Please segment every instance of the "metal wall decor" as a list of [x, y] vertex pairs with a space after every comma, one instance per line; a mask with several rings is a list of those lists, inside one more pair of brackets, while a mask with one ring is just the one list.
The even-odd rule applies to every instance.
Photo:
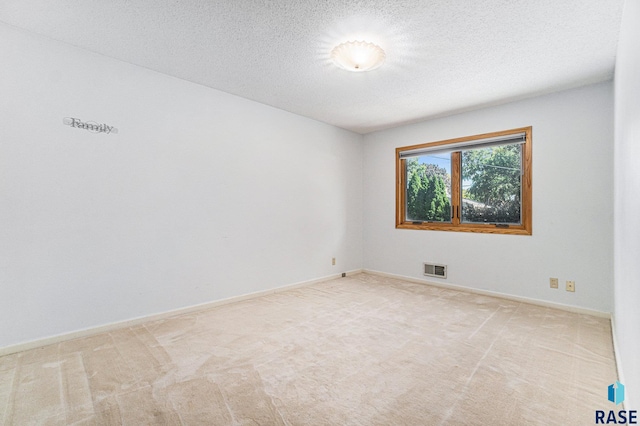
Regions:
[[72, 127], [83, 129], [93, 133], [107, 133], [105, 134], [114, 133], [118, 133], [118, 129], [112, 126], [105, 124], [99, 124], [95, 122], [90, 121], [84, 122], [77, 118], [69, 117], [65, 117], [63, 120], [63, 124], [68, 125]]

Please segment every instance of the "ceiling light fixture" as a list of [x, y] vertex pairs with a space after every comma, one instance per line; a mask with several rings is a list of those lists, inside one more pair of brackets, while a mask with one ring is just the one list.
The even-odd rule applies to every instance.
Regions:
[[377, 45], [369, 42], [361, 41], [349, 41], [340, 44], [331, 51], [331, 58], [336, 65], [346, 70], [354, 72], [361, 72], [375, 69], [382, 65], [385, 60], [385, 53], [383, 49]]

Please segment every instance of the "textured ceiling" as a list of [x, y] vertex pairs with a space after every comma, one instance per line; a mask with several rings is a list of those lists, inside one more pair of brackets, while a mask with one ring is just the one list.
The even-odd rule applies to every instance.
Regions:
[[[0, 21], [98, 53], [361, 133], [365, 133], [429, 118], [610, 79], [613, 73], [623, 0], [431, 0], [417, 1], [395, 0], [107, 0], [1, 0]], [[379, 44], [386, 52], [386, 64], [374, 71], [354, 74], [337, 68], [329, 61], [330, 50], [341, 41], [363, 39]]]

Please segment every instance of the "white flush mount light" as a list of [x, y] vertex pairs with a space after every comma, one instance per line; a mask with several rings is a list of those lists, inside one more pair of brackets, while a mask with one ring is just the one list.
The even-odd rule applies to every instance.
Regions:
[[377, 68], [383, 64], [385, 60], [385, 53], [382, 48], [375, 44], [363, 41], [349, 41], [340, 44], [333, 49], [331, 53], [331, 58], [336, 65], [348, 71], [357, 72], [369, 71]]

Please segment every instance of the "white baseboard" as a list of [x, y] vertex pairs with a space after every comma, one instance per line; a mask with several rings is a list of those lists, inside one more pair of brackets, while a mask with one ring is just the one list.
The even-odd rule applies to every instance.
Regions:
[[[339, 273], [311, 280], [300, 282], [266, 290], [246, 294], [176, 309], [164, 312], [111, 323], [95, 327], [77, 330], [48, 337], [24, 342], [0, 348], [0, 356], [6, 355], [66, 341], [139, 325], [143, 323], [164, 319], [175, 316], [191, 313], [210, 308], [236, 302], [307, 286], [341, 277], [343, 273]], [[348, 277], [362, 272], [362, 268], [345, 272]]]
[[[613, 344], [614, 358], [616, 365], [617, 374], [619, 382], [623, 383], [625, 382], [621, 362], [619, 347], [617, 341], [615, 324], [614, 315], [612, 315], [611, 320], [612, 340]], [[625, 401], [622, 402], [622, 410], [629, 406], [628, 401], [630, 400], [629, 395], [628, 388], [626, 388], [625, 391], [626, 396]]]
[[[112, 331], [123, 328], [139, 325], [143, 323], [195, 312], [214, 307], [306, 286], [330, 280], [341, 277], [341, 273], [270, 289], [190, 306], [164, 312], [111, 323], [95, 327], [83, 329], [39, 339], [24, 342], [0, 348], [0, 356], [6, 355], [70, 340]], [[535, 299], [457, 285], [453, 284], [433, 282], [406, 276], [365, 269], [357, 269], [346, 272], [347, 277], [361, 272], [428, 285], [489, 296], [563, 310], [571, 312], [589, 315], [611, 319], [618, 374], [621, 381], [623, 377], [620, 365], [612, 317], [610, 313]]]
[[376, 275], [408, 281], [416, 283], [451, 289], [454, 290], [500, 298], [546, 307], [572, 312], [610, 319], [612, 314], [605, 312], [547, 301], [508, 294], [458, 285], [446, 283], [433, 282], [421, 279], [383, 272], [374, 270], [364, 269], [362, 272]]

